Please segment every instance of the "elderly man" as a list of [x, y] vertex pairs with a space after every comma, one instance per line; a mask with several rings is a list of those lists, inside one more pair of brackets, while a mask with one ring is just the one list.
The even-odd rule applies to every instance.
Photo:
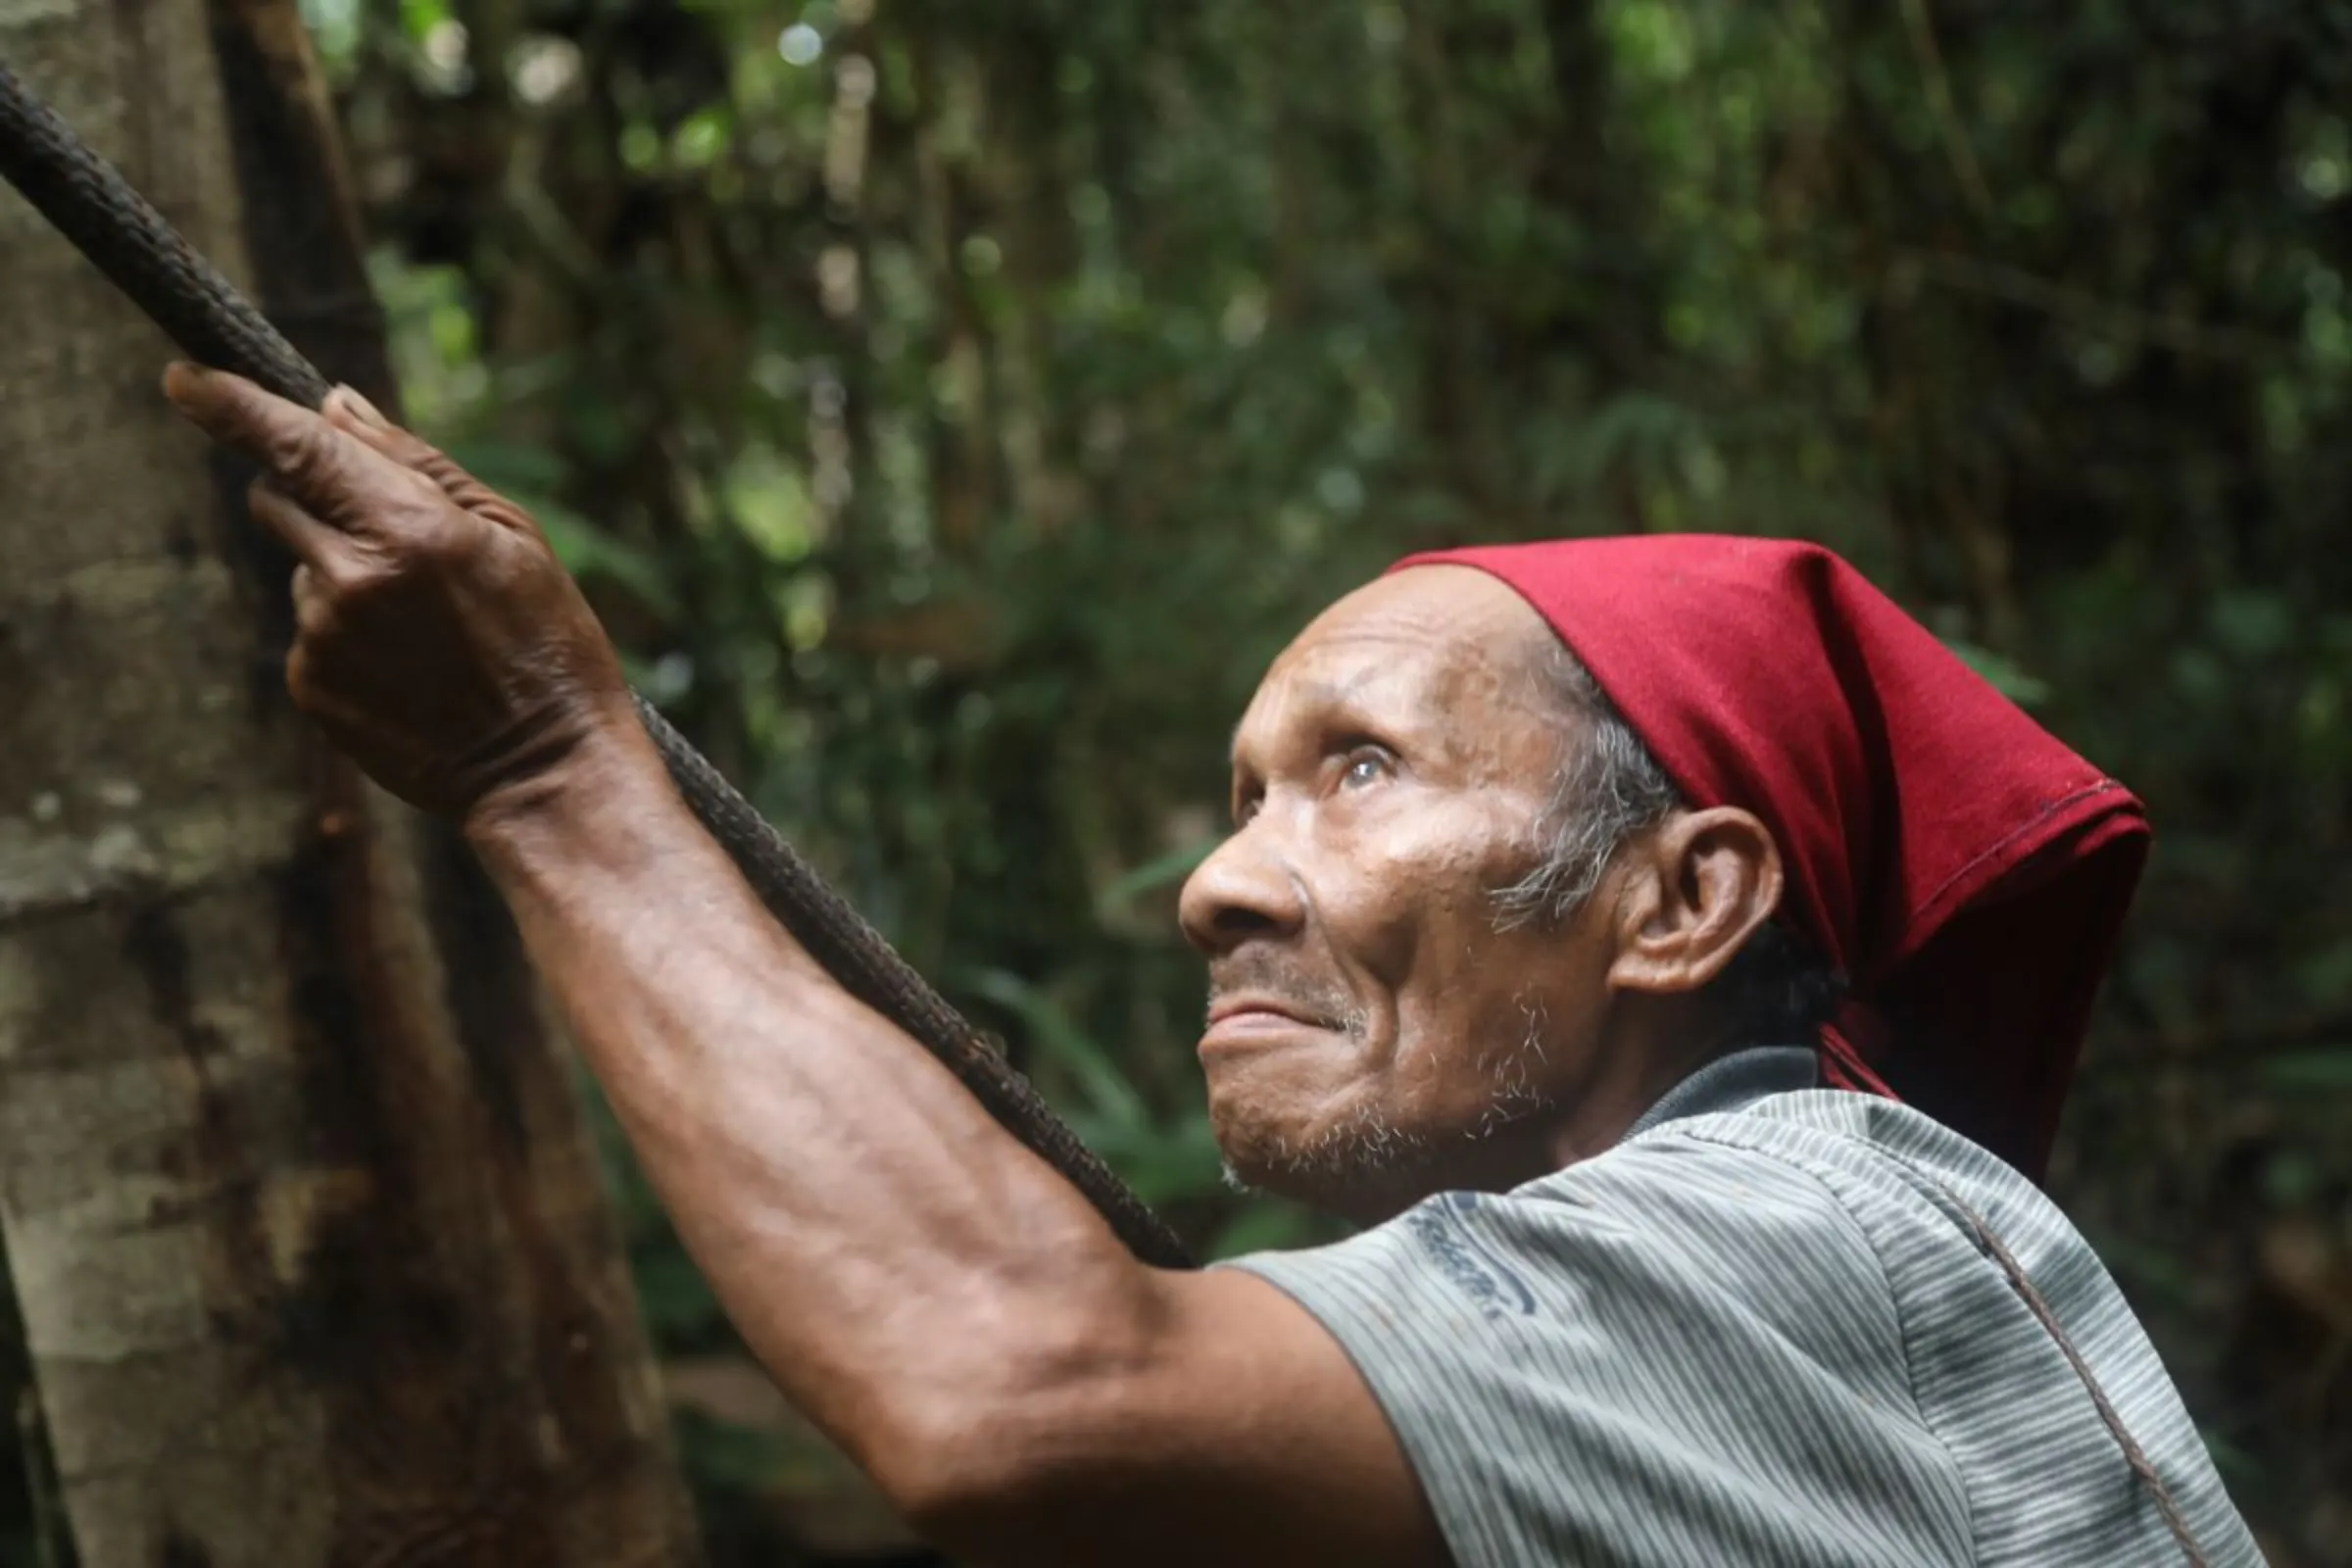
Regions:
[[1237, 1173], [1362, 1223], [1347, 1243], [1182, 1276], [1149, 1270], [913, 1043], [836, 988], [767, 916], [670, 789], [597, 623], [528, 518], [343, 392], [318, 416], [229, 377], [175, 368], [166, 387], [193, 421], [266, 466], [252, 508], [298, 554], [295, 698], [382, 785], [466, 826], [691, 1248], [773, 1378], [952, 1553], [989, 1562], [1184, 1565], [2245, 1563], [2259, 1560], [2154, 1352], [2086, 1245], [2032, 1184], [2146, 839], [2136, 803], [2004, 703], [1831, 555], [1805, 546], [1687, 537], [1529, 546], [1412, 561], [1327, 611], [1275, 662], [1235, 736], [1232, 836], [1185, 888], [1181, 919], [1211, 969], [1202, 1060], [1218, 1136]]

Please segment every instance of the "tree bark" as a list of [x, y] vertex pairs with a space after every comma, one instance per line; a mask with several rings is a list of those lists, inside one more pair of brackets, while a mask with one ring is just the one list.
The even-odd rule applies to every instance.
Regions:
[[[234, 476], [170, 415], [155, 387], [166, 344], [16, 198], [0, 196], [0, 1212], [66, 1511], [83, 1567], [692, 1563], [695, 1532], [572, 1077], [505, 914], [458, 842], [368, 787], [292, 713], [281, 680], [287, 561], [244, 519]], [[0, 0], [0, 50], [211, 255], [260, 293], [330, 373], [389, 392], [322, 100], [291, 3], [229, 0]]]

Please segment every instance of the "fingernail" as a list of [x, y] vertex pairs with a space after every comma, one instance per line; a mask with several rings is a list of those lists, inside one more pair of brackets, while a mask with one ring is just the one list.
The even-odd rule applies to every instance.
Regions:
[[338, 384], [330, 394], [330, 398], [349, 410], [361, 422], [378, 429], [391, 429], [391, 422], [374, 405], [356, 389], [344, 384]]

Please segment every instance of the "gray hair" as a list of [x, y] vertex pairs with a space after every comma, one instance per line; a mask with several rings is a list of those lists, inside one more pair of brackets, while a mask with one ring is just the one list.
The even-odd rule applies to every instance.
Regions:
[[[1590, 901], [1620, 849], [1687, 805], [1684, 796], [1581, 661], [1554, 637], [1530, 672], [1539, 696], [1563, 719], [1558, 764], [1549, 798], [1533, 825], [1536, 863], [1525, 875], [1494, 893], [1498, 927], [1506, 930], [1531, 923], [1560, 924]], [[1821, 1025], [1834, 1017], [1846, 990], [1845, 981], [1798, 935], [1775, 920], [1760, 927], [1708, 989], [1730, 1023], [1751, 1043], [1811, 1043]]]
[[1632, 729], [1580, 660], [1558, 639], [1546, 639], [1547, 650], [1530, 673], [1544, 707], [1567, 717], [1552, 793], [1535, 825], [1540, 859], [1522, 878], [1494, 893], [1498, 921], [1505, 930], [1533, 922], [1555, 924], [1570, 918], [1592, 895], [1620, 848], [1684, 806], [1683, 798], [1647, 747]]

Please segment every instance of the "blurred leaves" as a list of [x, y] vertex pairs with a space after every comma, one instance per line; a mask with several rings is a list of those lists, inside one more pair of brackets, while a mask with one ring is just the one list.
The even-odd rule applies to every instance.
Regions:
[[[2141, 1306], [2278, 1564], [2352, 1561], [2352, 1522], [2320, 1500], [2352, 1467], [2346, 1343], [2322, 1303], [2352, 1245], [2352, 1147], [2341, 1137], [2346, 1046], [2293, 1029], [2352, 1009], [2352, 302], [2351, 21], [2332, 4], [1861, 5], [1854, 0], [1456, 0], [1419, 6], [825, 0], [781, 10], [714, 0], [309, 0], [342, 91], [413, 417], [541, 516], [649, 689], [905, 950], [990, 1028], [1113, 1162], [1212, 1252], [1318, 1239], [1329, 1230], [1224, 1186], [1194, 1061], [1201, 971], [1173, 927], [1175, 887], [1216, 838], [1230, 730], [1266, 662], [1313, 612], [1411, 548], [1566, 533], [1675, 528], [1803, 535], [1839, 548], [1997, 687], [2149, 801], [2159, 843], [2101, 1012], [2053, 1183]], [[672, 1351], [720, 1353], [727, 1331], [642, 1194], [629, 1221], [649, 1310]]]
[[2262, 1076], [2272, 1087], [2286, 1093], [2352, 1095], [2352, 1039], [2342, 1044], [2302, 1051], [2275, 1057], [2263, 1064]]

